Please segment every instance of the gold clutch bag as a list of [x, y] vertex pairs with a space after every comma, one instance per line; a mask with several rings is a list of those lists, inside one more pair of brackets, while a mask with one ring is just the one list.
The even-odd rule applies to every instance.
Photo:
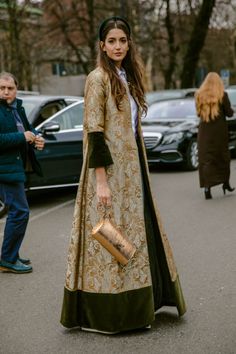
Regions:
[[111, 222], [109, 218], [104, 218], [93, 228], [92, 232], [92, 236], [108, 251], [115, 257], [117, 261], [123, 265], [126, 265], [135, 254], [136, 250], [135, 246], [131, 244]]

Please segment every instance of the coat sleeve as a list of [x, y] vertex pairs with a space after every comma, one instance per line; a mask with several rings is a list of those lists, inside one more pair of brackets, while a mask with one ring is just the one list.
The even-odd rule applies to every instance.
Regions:
[[231, 107], [231, 104], [227, 93], [225, 91], [223, 98], [223, 108], [225, 116], [230, 117], [232, 117], [234, 113], [234, 111]]
[[88, 134], [88, 148], [89, 164], [89, 168], [104, 167], [114, 163], [113, 162], [110, 151], [105, 141], [104, 134], [105, 133], [99, 132], [93, 132]]
[[85, 105], [84, 124], [84, 128], [88, 135], [88, 148], [89, 164], [89, 168], [104, 167], [109, 165], [113, 163], [112, 157], [109, 149], [106, 143], [105, 134], [105, 117], [106, 95], [106, 84], [104, 76], [100, 71], [94, 71], [90, 73], [87, 79], [85, 87]]
[[[26, 144], [26, 141], [25, 136], [23, 132], [13, 131], [6, 132], [1, 129], [1, 124], [0, 126], [0, 151], [9, 150], [7, 149], [22, 146]], [[36, 130], [31, 126], [27, 119], [24, 111], [23, 108], [17, 113], [19, 114], [25, 129], [26, 130], [30, 130], [35, 134], [36, 134]]]
[[23, 144], [26, 142], [24, 134], [20, 132], [12, 132], [8, 133], [0, 133], [0, 151], [6, 150], [13, 147], [22, 145]]

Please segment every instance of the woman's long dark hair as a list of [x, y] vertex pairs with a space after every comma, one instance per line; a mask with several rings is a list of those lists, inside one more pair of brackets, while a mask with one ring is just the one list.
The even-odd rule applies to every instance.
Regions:
[[[137, 53], [133, 42], [130, 36], [130, 30], [126, 24], [122, 19], [111, 19], [105, 23], [100, 34], [100, 40], [105, 42], [107, 36], [110, 30], [116, 28], [120, 29], [126, 34], [128, 42], [129, 49], [125, 57], [122, 62], [122, 67], [125, 69], [131, 95], [137, 99], [144, 112], [148, 111], [147, 110], [147, 106], [145, 100], [145, 90], [143, 80], [143, 67], [140, 59]], [[121, 110], [121, 102], [126, 92], [125, 88], [119, 77], [114, 61], [107, 56], [106, 52], [103, 51], [100, 45], [99, 46], [97, 61], [97, 65], [101, 67], [108, 73], [111, 83], [111, 91], [116, 103], [118, 110]]]

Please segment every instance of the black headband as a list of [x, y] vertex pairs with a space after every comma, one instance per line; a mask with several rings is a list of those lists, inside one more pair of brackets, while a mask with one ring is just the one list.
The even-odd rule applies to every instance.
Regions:
[[127, 21], [123, 18], [119, 16], [113, 16], [111, 17], [110, 17], [104, 20], [101, 24], [99, 28], [99, 39], [102, 40], [102, 33], [104, 29], [104, 28], [108, 22], [112, 20], [115, 21], [119, 21], [123, 22], [126, 26], [128, 30], [129, 34], [130, 37], [131, 33], [131, 29], [130, 26]]

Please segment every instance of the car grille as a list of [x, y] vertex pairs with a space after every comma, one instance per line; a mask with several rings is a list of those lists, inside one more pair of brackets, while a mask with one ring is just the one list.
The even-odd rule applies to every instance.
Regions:
[[147, 150], [148, 149], [152, 149], [156, 147], [160, 142], [163, 134], [159, 133], [143, 132], [144, 142]]

